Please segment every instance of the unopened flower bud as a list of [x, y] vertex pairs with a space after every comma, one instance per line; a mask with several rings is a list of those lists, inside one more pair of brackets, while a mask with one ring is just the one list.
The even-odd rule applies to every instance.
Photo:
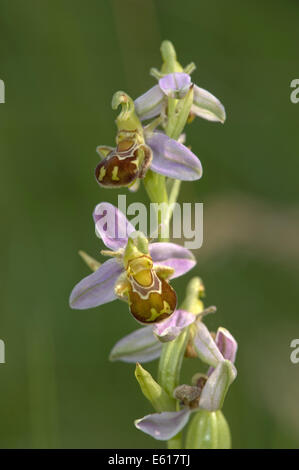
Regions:
[[231, 449], [231, 438], [228, 424], [221, 411], [212, 412], [204, 410], [199, 410], [194, 415], [190, 424], [189, 425], [186, 438], [186, 449]]
[[174, 72], [183, 72], [183, 68], [182, 67], [177, 60], [176, 52], [174, 47], [172, 43], [168, 40], [164, 40], [161, 45], [161, 49], [160, 47], [163, 63], [161, 70], [162, 73], [166, 74]]
[[189, 282], [186, 289], [186, 296], [182, 304], [181, 308], [196, 315], [200, 313], [203, 309], [203, 304], [201, 298], [203, 291], [203, 285], [201, 279], [198, 277], [193, 277]]

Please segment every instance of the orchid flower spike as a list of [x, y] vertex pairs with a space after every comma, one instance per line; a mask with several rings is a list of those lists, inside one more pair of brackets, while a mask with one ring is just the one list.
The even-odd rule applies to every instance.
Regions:
[[169, 280], [185, 274], [196, 264], [194, 257], [188, 249], [173, 243], [149, 243], [145, 236], [141, 232], [137, 232], [133, 226], [119, 210], [110, 203], [101, 203], [96, 206], [93, 215], [95, 225], [96, 235], [101, 238], [108, 249], [110, 249], [101, 253], [112, 257], [108, 261], [104, 262], [96, 271], [83, 279], [75, 286], [70, 296], [70, 306], [75, 309], [86, 309], [99, 306], [117, 299], [125, 300], [129, 305], [130, 311], [137, 321], [144, 324], [155, 323], [163, 320], [171, 316], [175, 310], [177, 301], [176, 293], [170, 285]]
[[171, 178], [187, 181], [198, 180], [202, 175], [202, 167], [200, 161], [192, 151], [181, 143], [170, 138], [161, 132], [155, 131], [151, 126], [143, 128], [140, 121], [135, 112], [134, 101], [125, 93], [120, 91], [114, 94], [112, 102], [113, 110], [121, 105], [122, 109], [116, 120], [118, 130], [116, 140], [116, 147], [98, 146], [97, 151], [102, 160], [95, 169], [95, 177], [99, 185], [110, 188], [114, 187], [133, 186], [138, 180], [143, 178], [149, 168], [155, 172]]

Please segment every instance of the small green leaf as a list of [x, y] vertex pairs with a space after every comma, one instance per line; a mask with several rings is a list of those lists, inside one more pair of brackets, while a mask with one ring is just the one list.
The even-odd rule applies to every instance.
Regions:
[[135, 376], [140, 386], [141, 390], [145, 397], [149, 400], [153, 407], [157, 412], [168, 411], [175, 411], [175, 400], [169, 397], [169, 396], [165, 391], [153, 378], [150, 373], [143, 368], [139, 363], [136, 363]]

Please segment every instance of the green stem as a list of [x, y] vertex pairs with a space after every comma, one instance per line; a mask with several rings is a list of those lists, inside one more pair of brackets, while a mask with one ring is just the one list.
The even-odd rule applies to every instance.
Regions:
[[156, 203], [161, 203], [165, 202], [168, 203], [168, 197], [166, 189], [165, 180], [165, 176], [155, 173], [150, 170], [148, 170], [144, 179], [144, 185], [148, 195], [151, 202]]
[[172, 204], [176, 202], [179, 194], [181, 184], [181, 180], [171, 180], [171, 184], [172, 182], [169, 192], [169, 204]]
[[[189, 329], [187, 329], [175, 340], [164, 345], [160, 359], [158, 371], [158, 381], [161, 386], [172, 399], [174, 389], [178, 386], [179, 382], [182, 363], [189, 336]], [[177, 201], [181, 184], [181, 181], [173, 179], [168, 179], [167, 184], [164, 176], [155, 173], [149, 170], [144, 179], [144, 185], [151, 202], [158, 203], [166, 203], [168, 206], [166, 216], [162, 222], [161, 217], [161, 211], [159, 211], [158, 218], [159, 227], [163, 221], [163, 227], [167, 229], [167, 233], [172, 216], [175, 202]], [[193, 98], [193, 90], [190, 90], [185, 99], [179, 105], [178, 100], [171, 98], [168, 99], [168, 122], [165, 131], [166, 135], [176, 140], [178, 139], [186, 122], [191, 106], [191, 102]], [[183, 70], [176, 58], [175, 50], [169, 41], [163, 41], [161, 49], [162, 55], [164, 62], [161, 73], [171, 73]], [[182, 433], [179, 433], [168, 441], [168, 449], [182, 449]], [[162, 240], [161, 231], [159, 228], [159, 240]], [[178, 401], [176, 404], [178, 408]]]
[[[174, 389], [178, 387], [182, 363], [189, 336], [189, 331], [187, 328], [177, 339], [164, 345], [160, 359], [158, 371], [158, 380], [161, 385], [172, 398]], [[172, 98], [168, 98], [168, 122], [165, 131], [166, 135], [176, 140], [180, 137], [182, 120], [177, 113], [177, 108], [178, 100]], [[168, 230], [172, 216], [175, 202], [177, 201], [182, 181], [169, 179], [167, 183], [167, 199], [168, 207], [166, 219], [163, 221]], [[175, 50], [169, 41], [164, 41], [161, 50], [164, 61], [163, 72], [172, 73], [180, 70], [180, 65], [176, 60]], [[168, 449], [182, 449], [182, 433], [180, 432], [167, 442]]]
[[[165, 180], [165, 176], [155, 173], [150, 170], [148, 170], [144, 179], [144, 185], [150, 200], [153, 203], [160, 204], [164, 203], [168, 204], [168, 196], [166, 188]], [[158, 220], [158, 241], [168, 241], [167, 239], [163, 238], [161, 234], [162, 230], [161, 226], [163, 221], [162, 220], [162, 213], [158, 210], [157, 218]]]
[[176, 110], [177, 100], [173, 98], [168, 98], [168, 120], [166, 130], [166, 134], [170, 137], [172, 137], [174, 130], [176, 126]]
[[160, 358], [159, 366], [158, 371], [158, 380], [159, 384], [163, 387], [170, 396], [172, 396], [174, 390], [179, 384], [180, 375], [181, 367], [182, 363], [189, 337], [189, 328], [187, 328], [174, 340], [164, 344]]
[[[189, 329], [187, 328], [174, 340], [164, 345], [160, 359], [158, 370], [158, 381], [162, 388], [172, 397], [174, 389], [179, 385], [180, 372], [185, 351], [188, 342], [189, 334]], [[182, 434], [181, 432], [168, 441], [168, 449], [182, 449]], [[178, 401], [176, 405], [178, 406]]]
[[176, 180], [170, 179], [167, 183], [166, 187], [168, 187], [168, 209], [166, 218], [164, 222], [167, 226], [169, 226], [172, 216], [174, 208], [174, 206], [177, 200], [179, 193], [181, 184], [181, 180]]

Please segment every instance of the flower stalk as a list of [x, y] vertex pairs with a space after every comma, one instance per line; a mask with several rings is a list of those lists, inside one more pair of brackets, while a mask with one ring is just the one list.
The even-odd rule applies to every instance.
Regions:
[[[179, 383], [181, 368], [186, 347], [188, 342], [189, 330], [187, 329], [175, 340], [164, 345], [159, 363], [158, 372], [158, 381], [162, 388], [171, 396]], [[193, 100], [193, 90], [192, 86], [180, 104], [180, 108], [177, 112], [178, 100], [168, 96], [168, 121], [165, 132], [169, 137], [178, 140], [186, 124]], [[168, 229], [171, 219], [173, 205], [178, 199], [180, 187], [180, 180], [175, 180], [171, 182], [171, 191], [167, 194], [165, 178], [156, 174], [155, 184], [151, 186], [151, 182], [145, 179], [145, 186], [152, 202], [164, 202], [168, 205], [167, 216], [165, 221], [166, 229]], [[161, 54], [164, 62], [161, 71], [160, 76], [176, 72], [182, 72], [182, 67], [177, 61], [175, 49], [170, 41], [163, 41], [161, 48]], [[168, 448], [175, 448], [180, 449], [182, 436], [180, 433], [168, 441]], [[150, 188], [154, 188], [154, 194], [161, 196], [161, 200], [157, 201], [155, 196], [152, 196]]]

